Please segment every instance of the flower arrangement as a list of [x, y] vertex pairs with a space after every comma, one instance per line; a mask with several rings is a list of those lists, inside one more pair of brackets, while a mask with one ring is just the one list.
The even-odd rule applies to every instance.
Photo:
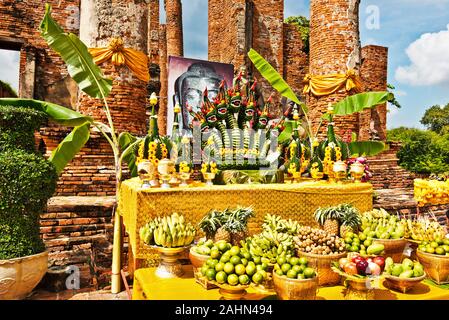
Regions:
[[204, 174], [208, 173], [212, 173], [216, 174], [218, 172], [217, 163], [212, 161], [210, 162], [206, 162], [202, 164], [201, 172]]

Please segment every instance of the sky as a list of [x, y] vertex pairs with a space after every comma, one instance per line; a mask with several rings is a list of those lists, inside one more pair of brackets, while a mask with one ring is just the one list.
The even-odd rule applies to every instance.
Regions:
[[[362, 0], [360, 11], [360, 29], [362, 45], [374, 44], [389, 47], [389, 61], [388, 82], [396, 87], [395, 94], [402, 106], [401, 110], [391, 106], [388, 118], [388, 127], [392, 128], [400, 126], [421, 127], [420, 120], [426, 108], [436, 104], [444, 105], [449, 102], [449, 0]], [[207, 0], [183, 0], [184, 50], [185, 56], [190, 58], [207, 59]], [[10, 82], [14, 88], [18, 89], [18, 53], [0, 50], [0, 79]], [[285, 17], [296, 15], [304, 15], [309, 17], [309, 0], [285, 0]], [[161, 22], [165, 21], [163, 9], [161, 15]]]

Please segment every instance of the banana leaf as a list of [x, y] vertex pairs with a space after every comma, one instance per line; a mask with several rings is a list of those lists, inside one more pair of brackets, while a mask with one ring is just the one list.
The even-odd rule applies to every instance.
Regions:
[[377, 141], [359, 141], [355, 142], [352, 142], [348, 144], [350, 151], [351, 155], [354, 156], [374, 156], [380, 153], [385, 150], [385, 145], [383, 142]]
[[122, 152], [121, 159], [127, 164], [130, 171], [131, 176], [135, 178], [138, 174], [137, 169], [136, 163], [135, 165], [136, 159], [136, 149], [139, 143], [144, 139], [138, 138], [127, 132], [124, 132], [119, 135], [118, 141]]
[[273, 87], [276, 90], [283, 96], [289, 99], [299, 105], [302, 106], [304, 111], [307, 112], [304, 108], [304, 104], [300, 102], [296, 95], [291, 88], [276, 70], [276, 69], [267, 62], [258, 52], [252, 49], [248, 52], [248, 56], [260, 73]]
[[51, 48], [59, 54], [66, 64], [70, 75], [78, 85], [80, 89], [91, 97], [96, 98], [102, 98], [108, 96], [112, 88], [112, 80], [105, 78], [102, 73], [99, 67], [94, 63], [92, 55], [88, 51], [86, 46], [77, 36], [72, 33], [67, 34], [63, 30], [51, 17], [51, 6], [46, 3], [46, 8], [45, 15], [40, 25], [40, 29], [42, 36], [47, 42]]
[[52, 103], [44, 101], [30, 99], [10, 98], [0, 98], [0, 106], [9, 106], [31, 108], [46, 113], [50, 119], [61, 125], [72, 127], [79, 126], [87, 122], [93, 123], [93, 119], [68, 108]]
[[[366, 92], [349, 96], [343, 100], [333, 105], [334, 111], [334, 115], [348, 115], [362, 111], [368, 108], [372, 108], [384, 103], [390, 101], [394, 99], [394, 95], [390, 92], [386, 91], [380, 92]], [[326, 113], [321, 117], [326, 120], [330, 122], [330, 115]]]
[[283, 144], [291, 139], [292, 135], [293, 135], [293, 131], [296, 126], [296, 121], [288, 120], [287, 119], [284, 123], [284, 129], [281, 133], [278, 138], [278, 142], [279, 144]]
[[79, 126], [75, 127], [72, 131], [58, 146], [53, 152], [49, 160], [55, 165], [58, 175], [62, 172], [65, 167], [75, 156], [87, 142], [90, 137], [90, 122], [86, 122]]

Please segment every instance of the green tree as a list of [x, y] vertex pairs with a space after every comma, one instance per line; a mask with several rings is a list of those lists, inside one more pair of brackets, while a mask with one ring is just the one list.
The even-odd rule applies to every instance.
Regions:
[[285, 19], [285, 23], [290, 24], [296, 25], [298, 28], [303, 42], [303, 46], [302, 50], [307, 53], [309, 53], [309, 49], [310, 27], [310, 22], [306, 17], [302, 16], [292, 16]]
[[421, 123], [431, 130], [435, 132], [441, 134], [439, 133], [449, 132], [449, 103], [443, 107], [439, 105], [435, 105], [426, 110], [424, 115], [421, 120]]
[[449, 134], [444, 135], [440, 135], [435, 132], [411, 128], [400, 127], [389, 131], [388, 134], [388, 140], [393, 141], [402, 141], [402, 146], [397, 155], [398, 156], [400, 165], [410, 171], [420, 173], [435, 173], [435, 174], [447, 172], [449, 171]]

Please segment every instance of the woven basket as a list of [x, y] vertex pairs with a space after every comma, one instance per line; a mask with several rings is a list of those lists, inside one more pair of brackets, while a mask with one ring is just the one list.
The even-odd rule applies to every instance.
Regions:
[[280, 276], [275, 273], [272, 274], [273, 277], [274, 287], [277, 295], [280, 300], [315, 300], [318, 288], [318, 276], [311, 279], [291, 279], [284, 276]]
[[425, 253], [417, 249], [417, 254], [418, 260], [424, 267], [425, 271], [429, 277], [433, 280], [438, 284], [449, 284], [449, 256], [441, 256], [433, 254]]
[[373, 243], [376, 243], [384, 245], [385, 249], [383, 255], [386, 257], [391, 257], [395, 263], [401, 263], [404, 253], [404, 249], [405, 249], [408, 242], [404, 239], [373, 239]]
[[299, 251], [298, 253], [300, 257], [306, 257], [309, 262], [309, 266], [316, 269], [318, 273], [318, 284], [321, 286], [330, 286], [339, 284], [341, 279], [340, 275], [331, 270], [331, 266], [332, 262], [338, 262], [338, 260], [347, 256], [347, 253], [343, 253], [335, 255], [320, 255], [303, 252]]
[[418, 284], [427, 277], [426, 276], [425, 273], [423, 276], [414, 278], [400, 278], [395, 276], [389, 275], [385, 275], [385, 284], [387, 288], [391, 288], [391, 289], [399, 291], [405, 294], [407, 291], [411, 289]]

